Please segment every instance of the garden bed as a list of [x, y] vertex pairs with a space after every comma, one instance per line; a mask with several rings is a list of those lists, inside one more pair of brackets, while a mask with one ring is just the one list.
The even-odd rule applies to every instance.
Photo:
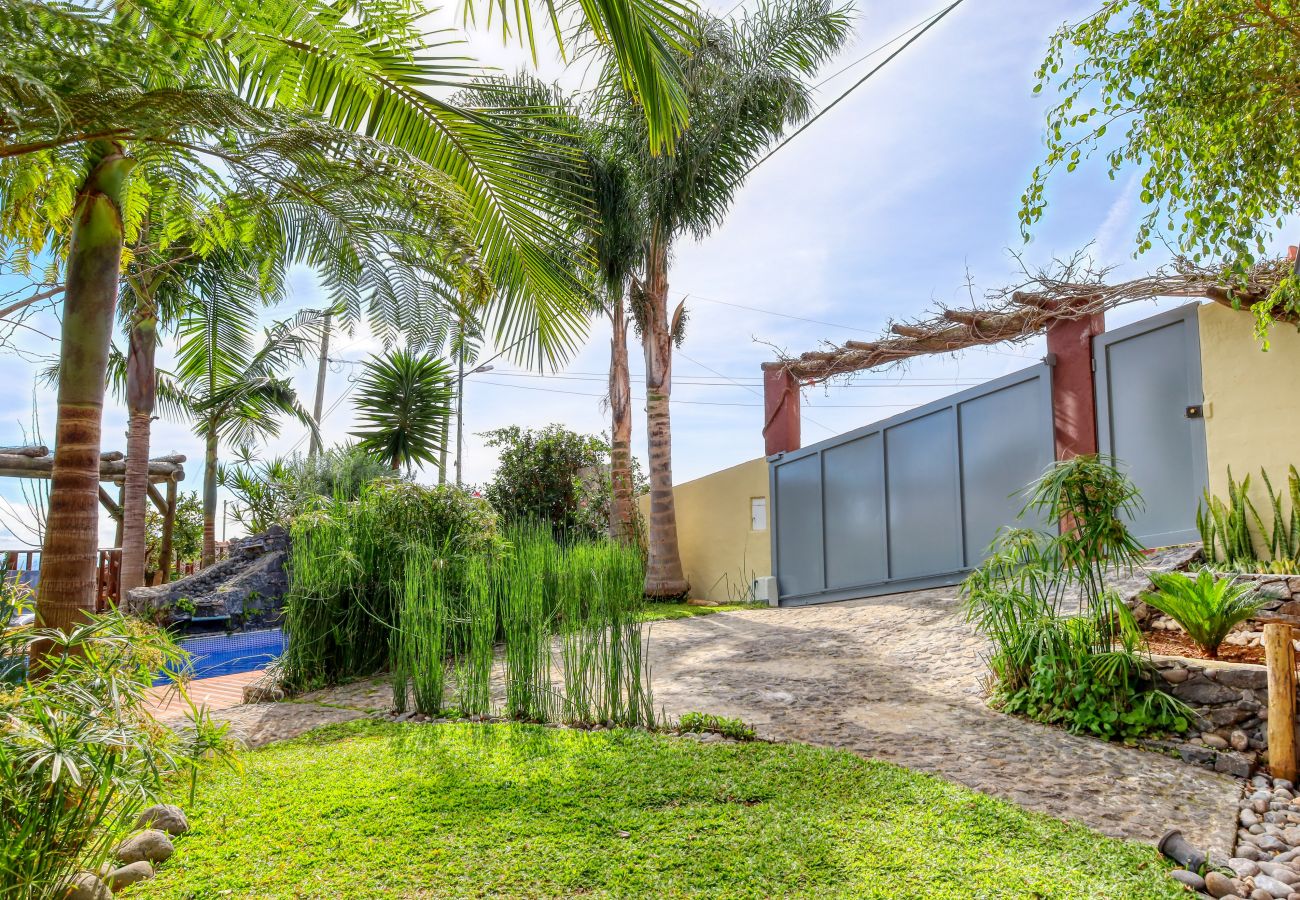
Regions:
[[1150, 847], [1120, 842], [922, 774], [845, 753], [798, 745], [708, 743], [629, 730], [591, 732], [520, 725], [397, 725], [366, 721], [321, 730], [247, 755], [244, 773], [216, 772], [204, 779], [189, 814], [192, 827], [155, 881], [130, 889], [131, 898], [448, 897], [690, 896], [795, 897], [1096, 898], [1156, 900], [1184, 896]]
[[[1211, 659], [1185, 632], [1161, 631], [1153, 631], [1144, 634], [1148, 649], [1153, 654], [1205, 660]], [[1262, 646], [1252, 645], [1237, 645], [1225, 642], [1219, 646], [1217, 659], [1221, 661], [1263, 665], [1265, 661], [1265, 653]]]

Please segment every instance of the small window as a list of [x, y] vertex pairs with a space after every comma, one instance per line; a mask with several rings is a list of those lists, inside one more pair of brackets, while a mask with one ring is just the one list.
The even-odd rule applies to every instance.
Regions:
[[767, 529], [767, 497], [753, 497], [751, 500], [751, 531], [763, 531]]

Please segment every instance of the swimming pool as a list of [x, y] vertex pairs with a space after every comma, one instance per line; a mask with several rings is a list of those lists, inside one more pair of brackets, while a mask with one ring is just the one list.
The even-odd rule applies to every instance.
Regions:
[[[283, 653], [286, 642], [282, 628], [255, 631], [213, 634], [185, 638], [178, 641], [179, 645], [190, 654], [190, 666], [193, 678], [205, 678], [252, 671], [266, 667]], [[168, 680], [168, 675], [160, 675], [154, 683], [162, 683]]]

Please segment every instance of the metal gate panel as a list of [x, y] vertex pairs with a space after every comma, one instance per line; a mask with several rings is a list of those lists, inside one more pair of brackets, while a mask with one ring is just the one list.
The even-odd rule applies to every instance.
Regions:
[[827, 587], [832, 589], [882, 582], [888, 578], [888, 567], [885, 504], [883, 436], [878, 432], [828, 449], [822, 454], [825, 498], [825, 522], [835, 524], [825, 534], [826, 572]]
[[1053, 458], [1049, 367], [1038, 365], [890, 418], [771, 459], [772, 555], [782, 605], [814, 603], [954, 583], [982, 558], [995, 528], [1012, 523], [1023, 502], [1016, 494], [1037, 478]]
[[1206, 449], [1204, 423], [1197, 410], [1203, 403], [1200, 363], [1197, 304], [1191, 304], [1094, 338], [1099, 445], [1102, 452], [1114, 457], [1141, 493], [1143, 509], [1133, 516], [1131, 529], [1146, 546], [1160, 546], [1198, 539], [1194, 515], [1206, 482]]
[[[1025, 440], [1023, 430], [1006, 425], [1018, 421], [1026, 410], [1035, 409], [1040, 400], [1041, 385], [1034, 381], [1023, 381], [965, 402], [960, 407], [961, 476], [964, 518], [964, 563], [971, 568], [986, 556], [999, 530], [1016, 521], [1027, 500], [1025, 473], [1041, 472], [1051, 458], [1052, 448], [1042, 440]], [[1020, 522], [1028, 527], [1038, 523]]]
[[902, 579], [960, 571], [963, 566], [961, 543], [961, 516], [957, 468], [956, 410], [951, 406], [886, 430], [889, 555], [891, 578]]
[[822, 537], [822, 491], [820, 455], [809, 455], [773, 470], [775, 508], [782, 510], [776, 518], [772, 536], [776, 544], [774, 556], [780, 594], [800, 595], [820, 591], [825, 588]]

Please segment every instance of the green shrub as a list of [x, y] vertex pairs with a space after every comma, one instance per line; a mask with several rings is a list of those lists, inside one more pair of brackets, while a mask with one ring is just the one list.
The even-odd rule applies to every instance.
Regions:
[[1141, 548], [1123, 524], [1141, 502], [1136, 490], [1109, 460], [1089, 455], [1054, 464], [1032, 488], [1026, 511], [1033, 510], [1045, 521], [1070, 523], [1058, 532], [1017, 529], [1003, 531], [987, 560], [962, 583], [968, 618], [994, 645], [989, 660], [995, 703], [1007, 711], [1109, 739], [1128, 739], [1151, 733], [1186, 730], [1190, 723], [1187, 708], [1169, 695], [1155, 689], [1150, 666], [1140, 653], [1141, 637], [1130, 610], [1104, 584], [1106, 570], [1130, 571], [1141, 558]]
[[753, 741], [756, 737], [755, 730], [739, 719], [697, 712], [688, 712], [682, 715], [678, 723], [677, 730], [684, 733], [717, 733], [736, 741]]
[[286, 682], [291, 688], [304, 689], [373, 673], [388, 665], [393, 652], [392, 636], [408, 594], [408, 563], [422, 551], [429, 553], [428, 568], [439, 570], [451, 595], [460, 597], [466, 563], [477, 555], [494, 553], [502, 544], [493, 510], [485, 501], [453, 486], [429, 487], [401, 481], [375, 481], [364, 488], [356, 501], [328, 500], [317, 511], [300, 515], [293, 523], [289, 589], [285, 607], [285, 628], [290, 638], [283, 659]]
[[1218, 647], [1235, 625], [1250, 618], [1262, 608], [1265, 601], [1248, 585], [1231, 578], [1218, 578], [1212, 571], [1201, 570], [1194, 580], [1176, 572], [1156, 573], [1151, 576], [1156, 590], [1143, 597], [1148, 605], [1174, 619], [1212, 660], [1218, 657]]
[[161, 791], [163, 778], [174, 769], [174, 734], [153, 720], [146, 707], [146, 690], [162, 666], [179, 664], [184, 655], [160, 630], [116, 613], [91, 618], [68, 633], [13, 628], [0, 637], [0, 655], [20, 657], [36, 639], [48, 645], [41, 679], [0, 691], [0, 897], [51, 898], [61, 896], [64, 883], [78, 871], [98, 868], [142, 807]]
[[[514, 426], [487, 432], [485, 444], [501, 449], [498, 467], [485, 490], [486, 497], [506, 521], [517, 522], [539, 521], [547, 523], [560, 539], [592, 539], [605, 536], [608, 532], [612, 487], [609, 472], [609, 447], [600, 437], [575, 433], [555, 423], [539, 430], [524, 429]], [[633, 457], [634, 496], [646, 492], [646, 481]]]

